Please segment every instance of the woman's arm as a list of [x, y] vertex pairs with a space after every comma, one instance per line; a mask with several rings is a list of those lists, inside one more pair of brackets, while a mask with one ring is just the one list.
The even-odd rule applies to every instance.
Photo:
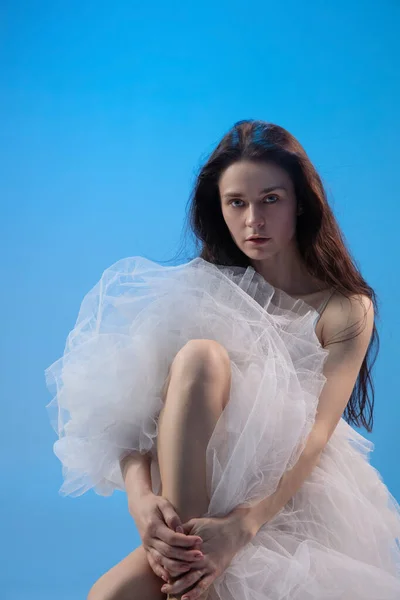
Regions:
[[137, 517], [137, 511], [147, 494], [152, 494], [151, 473], [150, 468], [151, 462], [151, 458], [149, 454], [142, 454], [138, 451], [127, 456], [120, 460], [121, 470], [125, 485], [128, 501], [128, 505], [129, 511], [133, 518]]
[[[327, 379], [319, 400], [315, 422], [304, 449], [294, 467], [283, 475], [275, 492], [252, 507], [238, 507], [233, 511], [242, 515], [246, 525], [255, 535], [259, 529], [279, 512], [299, 489], [318, 462], [322, 452], [338, 423], [348, 402], [368, 347], [372, 332], [374, 319], [372, 302], [366, 297], [354, 297], [349, 300], [342, 297], [333, 302], [331, 306], [326, 309], [322, 335], [329, 352], [324, 368], [324, 373]], [[333, 341], [351, 337], [353, 338], [333, 343]]]

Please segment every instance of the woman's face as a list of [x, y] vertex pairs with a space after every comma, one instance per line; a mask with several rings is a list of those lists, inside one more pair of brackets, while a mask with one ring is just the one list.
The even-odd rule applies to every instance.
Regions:
[[[251, 259], [260, 260], [271, 257], [292, 245], [295, 239], [297, 212], [297, 204], [293, 184], [290, 177], [285, 170], [273, 163], [263, 163], [244, 160], [233, 163], [222, 174], [218, 183], [221, 202], [222, 214], [233, 239], [238, 247]], [[261, 243], [253, 243], [247, 240], [253, 233], [268, 238]]]

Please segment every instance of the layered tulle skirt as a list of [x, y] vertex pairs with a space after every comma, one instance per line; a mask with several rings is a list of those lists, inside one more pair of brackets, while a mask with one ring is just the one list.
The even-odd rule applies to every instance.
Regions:
[[[47, 409], [58, 437], [53, 450], [62, 463], [64, 479], [61, 493], [77, 496], [92, 488], [99, 494], [110, 495], [114, 489], [125, 489], [118, 460], [131, 451], [150, 452], [153, 491], [159, 494], [161, 486], [157, 455], [157, 423], [163, 404], [163, 389], [173, 358], [190, 339], [212, 339], [222, 344], [230, 355], [232, 376], [230, 398], [217, 423], [206, 450], [207, 484], [210, 502], [206, 516], [223, 516], [239, 504], [253, 504], [274, 492], [282, 475], [298, 461], [314, 422], [319, 396], [325, 382], [323, 367], [327, 354], [315, 335], [316, 310], [274, 288], [252, 268], [212, 265], [199, 257], [178, 267], [163, 266], [142, 257], [126, 258], [111, 266], [84, 299], [74, 328], [69, 334], [63, 356], [46, 370], [46, 381], [55, 394]], [[226, 600], [400, 600], [400, 508], [368, 459], [373, 445], [341, 419], [313, 472], [288, 504], [258, 532], [253, 541], [237, 554], [224, 574], [213, 585], [212, 598]]]

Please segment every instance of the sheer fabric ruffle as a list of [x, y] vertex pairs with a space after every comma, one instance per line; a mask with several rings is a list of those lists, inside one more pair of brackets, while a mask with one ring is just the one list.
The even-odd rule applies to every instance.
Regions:
[[[314, 331], [318, 313], [306, 304], [275, 289], [252, 268], [217, 266], [199, 258], [175, 267], [163, 266], [142, 257], [134, 257], [120, 260], [105, 271], [100, 280], [84, 298], [76, 323], [67, 339], [64, 355], [46, 370], [46, 382], [55, 394], [48, 408], [52, 424], [59, 437], [53, 448], [63, 466], [64, 483], [60, 493], [77, 496], [92, 488], [102, 496], [125, 488], [119, 465], [120, 458], [131, 451], [151, 452], [153, 491], [161, 491], [157, 455], [157, 420], [163, 405], [162, 390], [175, 354], [191, 339], [212, 339], [224, 345], [231, 359], [232, 379], [230, 400], [219, 419], [206, 449], [207, 483], [210, 501], [206, 516], [222, 516], [239, 504], [251, 505], [274, 492], [284, 472], [296, 463], [313, 425], [319, 396], [325, 382], [323, 367], [327, 352], [322, 348]], [[374, 445], [341, 419], [318, 464], [300, 490], [273, 520], [263, 526], [252, 542], [236, 555], [228, 569], [213, 586], [212, 598], [224, 600], [357, 600], [400, 600], [400, 508], [367, 458]]]

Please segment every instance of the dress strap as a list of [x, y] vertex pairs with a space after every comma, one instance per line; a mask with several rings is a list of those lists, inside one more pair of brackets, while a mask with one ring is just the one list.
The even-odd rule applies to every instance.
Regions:
[[321, 318], [322, 314], [327, 306], [335, 291], [335, 289], [333, 289], [328, 295], [326, 299], [324, 299], [317, 309], [318, 314], [319, 312], [318, 320]]

